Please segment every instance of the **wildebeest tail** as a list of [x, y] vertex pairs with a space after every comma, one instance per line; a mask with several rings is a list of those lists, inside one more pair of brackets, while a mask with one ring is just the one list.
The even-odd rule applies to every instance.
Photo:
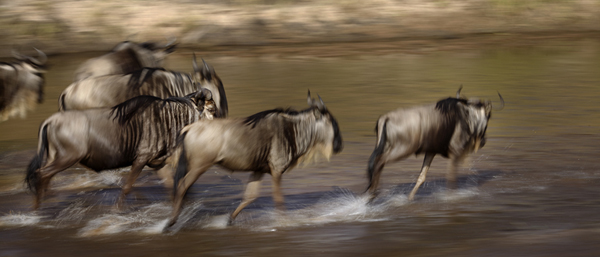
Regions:
[[183, 141], [187, 133], [187, 132], [188, 131], [184, 132], [178, 137], [178, 141], [177, 145], [181, 148], [181, 153], [177, 162], [177, 166], [176, 171], [174, 177], [174, 184], [173, 195], [176, 196], [179, 183], [179, 182], [187, 173], [187, 168], [188, 164], [187, 159], [185, 145]]
[[48, 155], [48, 147], [47, 130], [48, 124], [43, 124], [40, 130], [39, 140], [40, 140], [38, 147], [38, 153], [31, 161], [28, 167], [26, 176], [25, 181], [29, 189], [30, 190], [35, 193], [36, 191], [36, 186], [39, 180], [39, 173], [35, 171], [42, 167], [44, 155]]
[[381, 125], [381, 121], [378, 121], [376, 128], [378, 139], [378, 141], [374, 150], [368, 161], [368, 173], [369, 185], [367, 190], [371, 188], [375, 174], [375, 166], [381, 157], [384, 151], [387, 138], [387, 124], [388, 120], [386, 118]]

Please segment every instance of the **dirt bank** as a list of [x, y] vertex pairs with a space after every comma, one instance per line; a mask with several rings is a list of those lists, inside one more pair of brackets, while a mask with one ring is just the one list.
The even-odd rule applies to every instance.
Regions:
[[332, 0], [276, 0], [222, 1], [200, 0], [148, 1], [126, 1], [59, 0], [53, 1], [27, 0], [14, 1], [0, 0], [0, 56], [9, 55], [12, 48], [22, 49], [35, 46], [51, 54], [56, 53], [107, 50], [120, 41], [127, 39], [138, 41], [155, 40], [162, 41], [175, 36], [182, 47], [199, 48], [254, 46], [282, 46], [302, 44], [314, 44], [396, 41], [412, 41], [426, 39], [452, 39], [484, 35], [499, 35], [505, 39], [507, 34], [516, 35], [537, 35], [568, 34], [600, 31], [600, 0], [464, 0], [460, 1], [438, 0], [377, 0], [369, 1], [347, 0], [336, 1]]

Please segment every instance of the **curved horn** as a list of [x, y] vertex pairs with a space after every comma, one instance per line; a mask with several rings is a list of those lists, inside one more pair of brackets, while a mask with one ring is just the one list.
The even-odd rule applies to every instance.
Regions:
[[38, 49], [34, 47], [34, 48], [38, 53], [38, 58], [36, 59], [39, 64], [42, 65], [46, 63], [47, 59], [47, 55], [45, 53]]
[[177, 38], [175, 37], [174, 37], [167, 38], [168, 42], [164, 45], [164, 48], [166, 48], [172, 45], [176, 42]]
[[203, 62], [204, 66], [208, 72], [209, 70], [210, 72], [210, 69], [208, 65], [203, 58], [201, 58]]
[[193, 68], [194, 72], [200, 71], [198, 67], [197, 61], [196, 60], [196, 56], [194, 52], [193, 55]]
[[325, 110], [326, 108], [326, 107], [321, 97], [320, 96], [319, 94], [318, 96], [319, 102], [317, 103], [317, 107], [322, 110]]
[[459, 99], [460, 99], [460, 93], [463, 87], [463, 85], [461, 84], [456, 94], [456, 98]]
[[499, 109], [495, 109], [498, 111], [502, 110], [504, 107], [504, 100], [500, 93], [498, 92], [499, 97], [501, 102], [501, 107], [500, 105]]
[[13, 49], [12, 48], [11, 53], [13, 56], [15, 58], [19, 60], [25, 60], [29, 58], [29, 57], [20, 53]]

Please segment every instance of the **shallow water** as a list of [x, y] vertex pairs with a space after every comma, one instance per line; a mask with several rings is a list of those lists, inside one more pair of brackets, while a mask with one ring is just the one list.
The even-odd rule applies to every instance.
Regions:
[[[273, 209], [269, 176], [264, 178], [261, 198], [244, 210], [232, 226], [226, 227], [226, 217], [238, 204], [249, 173], [232, 173], [215, 167], [203, 175], [192, 188], [180, 220], [170, 232], [161, 233], [170, 211], [169, 195], [151, 170], [142, 173], [127, 201], [127, 210], [116, 212], [112, 208], [127, 169], [97, 174], [76, 166], [56, 176], [51, 183], [52, 193], [37, 212], [31, 212], [32, 197], [22, 183], [25, 167], [36, 150], [38, 125], [57, 109], [56, 98], [70, 82], [76, 65], [98, 53], [52, 56], [47, 74], [46, 101], [25, 119], [14, 119], [0, 124], [0, 256], [105, 256], [109, 254], [141, 256], [190, 256], [205, 255], [228, 256], [304, 256], [308, 254], [335, 256], [595, 256], [600, 253], [597, 243], [600, 239], [600, 187], [599, 142], [600, 113], [596, 104], [600, 91], [600, 42], [596, 39], [543, 40], [535, 45], [424, 52], [351, 55], [325, 58], [302, 54], [302, 49], [291, 55], [241, 55], [234, 52], [198, 53], [215, 68], [225, 85], [232, 117], [241, 117], [276, 107], [305, 108], [307, 89], [321, 96], [340, 124], [345, 144], [344, 151], [327, 162], [294, 169], [282, 178], [287, 210], [281, 214]], [[464, 96], [497, 99], [496, 91], [501, 92], [507, 104], [503, 111], [494, 112], [488, 128], [488, 142], [484, 148], [467, 159], [459, 172], [459, 190], [446, 191], [444, 176], [448, 161], [438, 155], [414, 202], [407, 202], [407, 194], [416, 180], [423, 156], [386, 166], [383, 172], [380, 198], [368, 206], [361, 194], [366, 186], [365, 168], [375, 140], [374, 125], [378, 116], [392, 109], [428, 103], [453, 95], [462, 83]], [[167, 60], [166, 68], [191, 72], [191, 50], [180, 50]]]

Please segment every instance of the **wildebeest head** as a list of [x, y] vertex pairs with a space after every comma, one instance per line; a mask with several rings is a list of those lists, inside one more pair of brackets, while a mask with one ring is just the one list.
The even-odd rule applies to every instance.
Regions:
[[190, 93], [190, 98], [195, 104], [197, 109], [201, 114], [200, 119], [204, 120], [205, 119], [212, 120], [215, 116], [218, 110], [214, 101], [212, 97], [212, 92], [209, 90], [204, 88], [199, 91], [191, 94]]
[[339, 153], [343, 148], [343, 142], [339, 127], [337, 121], [333, 115], [328, 110], [320, 96], [318, 96], [318, 100], [312, 98], [309, 90], [307, 98], [308, 104], [312, 109], [316, 122], [316, 126], [319, 128], [318, 131], [324, 131], [324, 133], [318, 133], [316, 140], [321, 142], [328, 146], [332, 146], [332, 152], [335, 154]]
[[198, 65], [195, 54], [193, 54], [193, 67], [194, 71], [192, 76], [194, 81], [197, 83], [199, 83], [201, 88], [206, 88], [211, 90], [214, 101], [217, 107], [217, 111], [215, 115], [216, 118], [223, 118], [227, 117], [228, 111], [228, 106], [225, 91], [221, 80], [216, 73], [213, 67], [209, 65], [202, 59], [203, 64], [200, 66]]
[[[492, 102], [488, 100], [487, 101], [476, 99], [459, 99], [460, 88], [457, 93], [458, 103], [463, 106], [463, 110], [468, 126], [470, 135], [473, 140], [473, 149], [475, 152], [480, 148], [484, 146], [486, 142], [486, 132], [488, 123], [492, 113]], [[498, 110], [502, 109], [504, 105], [504, 101], [499, 92], [498, 94], [501, 101], [501, 106]]]
[[15, 51], [12, 52], [13, 57], [20, 61], [24, 68], [25, 68], [29, 71], [36, 74], [42, 73], [46, 71], [46, 67], [45, 64], [47, 60], [47, 56], [43, 52], [36, 48], [34, 48], [37, 52], [38, 53], [38, 57], [36, 58], [29, 56], [21, 54]]
[[35, 49], [38, 53], [37, 58], [21, 54], [14, 51], [12, 52], [17, 61], [8, 63], [0, 62], [0, 121], [4, 121], [11, 117], [19, 116], [25, 118], [27, 110], [33, 110], [37, 103], [43, 102], [43, 94], [45, 65], [47, 57], [42, 51]]
[[87, 78], [107, 75], [120, 74], [126, 74], [147, 67], [157, 68], [162, 66], [164, 60], [168, 55], [174, 51], [176, 46], [174, 40], [164, 45], [150, 42], [142, 43], [137, 43], [129, 41], [125, 41], [118, 44], [108, 53], [88, 60], [80, 65], [75, 72], [74, 80], [79, 81]]
[[140, 62], [143, 66], [154, 67], [158, 67], [162, 66], [163, 60], [170, 54], [175, 51], [176, 45], [174, 38], [164, 45], [159, 43], [149, 42], [137, 43], [129, 41], [124, 41], [118, 44], [113, 48], [111, 52], [115, 52], [124, 51], [129, 49], [135, 53]]

